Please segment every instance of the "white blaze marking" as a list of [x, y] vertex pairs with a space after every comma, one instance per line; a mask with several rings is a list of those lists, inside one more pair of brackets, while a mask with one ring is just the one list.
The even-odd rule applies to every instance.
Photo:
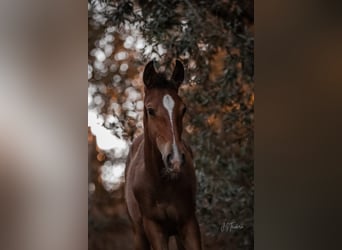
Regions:
[[171, 96], [167, 94], [163, 98], [163, 105], [166, 109], [168, 112], [170, 120], [172, 133], [173, 137], [173, 146], [172, 144], [174, 155], [174, 159], [180, 161], [180, 157], [179, 152], [177, 146], [175, 142], [175, 137], [174, 133], [173, 122], [172, 115], [175, 102]]

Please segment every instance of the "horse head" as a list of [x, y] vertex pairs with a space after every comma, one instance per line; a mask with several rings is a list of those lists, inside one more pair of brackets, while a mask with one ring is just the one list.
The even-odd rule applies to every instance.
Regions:
[[146, 65], [143, 75], [143, 79], [145, 87], [144, 110], [144, 119], [145, 139], [148, 138], [150, 142], [159, 152], [167, 173], [173, 175], [177, 175], [180, 171], [185, 162], [185, 148], [181, 138], [183, 127], [182, 122], [186, 109], [185, 105], [178, 94], [179, 87], [184, 79], [184, 68], [182, 63], [177, 60], [171, 79], [167, 79], [164, 74], [158, 73], [155, 71], [153, 60]]

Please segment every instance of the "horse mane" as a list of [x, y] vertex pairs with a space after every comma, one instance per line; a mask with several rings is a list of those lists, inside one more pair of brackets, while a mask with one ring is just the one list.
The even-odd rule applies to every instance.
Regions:
[[165, 74], [163, 73], [157, 73], [154, 79], [153, 78], [153, 82], [149, 88], [150, 89], [154, 89], [152, 88], [159, 89], [172, 89], [177, 91], [177, 86], [174, 80], [169, 80], [167, 79]]

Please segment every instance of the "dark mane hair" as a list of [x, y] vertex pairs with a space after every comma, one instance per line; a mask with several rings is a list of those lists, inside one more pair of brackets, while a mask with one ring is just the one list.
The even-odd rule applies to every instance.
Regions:
[[154, 61], [150, 61], [145, 67], [143, 75], [143, 81], [147, 89], [172, 89], [177, 91], [184, 79], [184, 67], [182, 63], [178, 60], [176, 60], [176, 64], [173, 71], [172, 76], [169, 78], [166, 77], [165, 73], [161, 73], [157, 72], [156, 71], [154, 67]]
[[148, 88], [151, 89], [155, 88], [160, 89], [172, 89], [177, 90], [177, 87], [175, 82], [173, 81], [175, 80], [169, 80], [167, 79], [165, 74], [163, 73], [157, 73], [156, 77], [152, 80], [154, 81], [152, 87]]

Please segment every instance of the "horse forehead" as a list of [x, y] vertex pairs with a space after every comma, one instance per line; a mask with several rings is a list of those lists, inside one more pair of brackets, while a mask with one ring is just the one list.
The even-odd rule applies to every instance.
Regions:
[[162, 102], [164, 107], [164, 109], [165, 107], [168, 112], [172, 112], [175, 105], [175, 102], [173, 98], [169, 94], [165, 94], [163, 97]]
[[151, 91], [147, 94], [149, 95], [145, 95], [145, 102], [149, 103], [153, 103], [156, 105], [160, 105], [163, 107], [165, 107], [164, 102], [166, 105], [167, 103], [169, 107], [171, 105], [174, 107], [178, 105], [178, 104], [182, 102], [179, 96], [175, 93], [171, 91], [167, 91], [167, 90], [162, 91], [158, 90], [160, 91]]

